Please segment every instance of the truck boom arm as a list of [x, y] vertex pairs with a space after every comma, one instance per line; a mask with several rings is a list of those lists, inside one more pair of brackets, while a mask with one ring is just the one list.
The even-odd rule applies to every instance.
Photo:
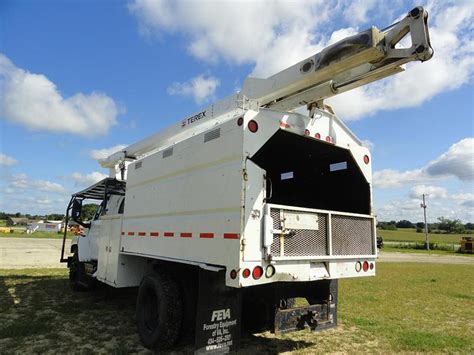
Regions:
[[[383, 30], [374, 27], [355, 35], [346, 38], [328, 47], [316, 54], [266, 79], [247, 78], [240, 93], [227, 97], [204, 110], [160, 132], [131, 145], [120, 152], [115, 153], [100, 162], [103, 167], [115, 168], [126, 160], [133, 160], [154, 150], [162, 148], [212, 127], [216, 118], [222, 119], [235, 109], [244, 109], [245, 103], [252, 104], [252, 108], [265, 107], [281, 111], [290, 111], [307, 104], [309, 109], [321, 105], [324, 99], [389, 76], [404, 71], [403, 64], [413, 61], [425, 61], [430, 59], [434, 53], [430, 43], [427, 20], [429, 14], [421, 7], [415, 7], [403, 19]], [[402, 49], [400, 42], [409, 33], [412, 46]]]
[[[404, 70], [402, 65], [412, 61], [427, 61], [433, 56], [433, 50], [430, 43], [427, 21], [428, 13], [421, 7], [415, 7], [403, 19], [384, 30], [380, 30], [374, 27], [362, 32], [344, 39], [326, 48], [320, 52], [266, 79], [248, 78], [244, 83], [242, 94], [252, 100], [257, 100], [260, 107], [270, 107], [276, 110], [291, 110], [306, 104], [310, 104], [400, 72]], [[400, 41], [409, 33], [412, 45], [408, 48], [399, 48]]]

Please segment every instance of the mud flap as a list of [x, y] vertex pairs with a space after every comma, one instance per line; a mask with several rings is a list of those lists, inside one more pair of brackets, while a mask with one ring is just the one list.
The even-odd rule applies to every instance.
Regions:
[[238, 349], [240, 343], [241, 329], [241, 305], [242, 301], [241, 290], [225, 286], [225, 270], [217, 272], [200, 269], [199, 274], [199, 285], [196, 322], [195, 354], [224, 353]]

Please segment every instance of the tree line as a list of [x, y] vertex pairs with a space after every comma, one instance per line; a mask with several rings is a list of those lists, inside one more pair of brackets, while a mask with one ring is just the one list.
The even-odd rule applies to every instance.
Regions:
[[[474, 229], [474, 223], [463, 223], [458, 219], [450, 219], [443, 217], [439, 217], [438, 222], [432, 223], [427, 223], [428, 231], [429, 233], [438, 231], [445, 233], [451, 233], [456, 234], [469, 232], [471, 233]], [[408, 220], [401, 220], [397, 221], [393, 220], [391, 221], [379, 221], [377, 225], [378, 228], [384, 230], [396, 230], [399, 228], [416, 228], [416, 232], [424, 232], [425, 228], [424, 222], [420, 222], [414, 223]]]
[[[0, 220], [5, 220], [9, 218], [25, 218], [33, 220], [65, 220], [65, 214], [51, 214], [39, 215], [25, 214], [18, 212], [14, 213], [0, 212]], [[82, 207], [82, 220], [88, 220], [92, 219], [99, 205], [92, 203], [89, 204], [84, 204]]]

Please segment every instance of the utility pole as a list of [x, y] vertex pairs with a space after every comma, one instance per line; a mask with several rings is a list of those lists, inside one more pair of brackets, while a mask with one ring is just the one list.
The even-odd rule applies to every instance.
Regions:
[[427, 250], [431, 249], [429, 248], [428, 229], [427, 223], [426, 210], [427, 206], [425, 202], [425, 196], [428, 196], [424, 194], [422, 195], [423, 201], [421, 205], [420, 205], [424, 210], [424, 220], [425, 236], [425, 240], [426, 248]]

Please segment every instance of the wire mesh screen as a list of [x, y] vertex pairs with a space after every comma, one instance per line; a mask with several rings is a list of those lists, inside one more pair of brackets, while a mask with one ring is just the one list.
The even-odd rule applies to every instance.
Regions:
[[370, 255], [374, 253], [373, 244], [374, 239], [372, 225], [373, 220], [369, 218], [358, 217], [338, 215], [332, 215], [332, 251], [333, 255]]
[[[316, 256], [327, 255], [327, 215], [314, 213], [312, 214], [317, 217], [318, 225], [318, 229], [292, 229], [287, 232], [284, 237], [284, 256]], [[282, 213], [280, 209], [271, 209], [271, 216], [273, 219], [273, 228], [280, 231], [284, 226], [284, 220], [282, 225], [281, 216]], [[277, 256], [281, 254], [281, 241], [280, 234], [276, 233], [274, 236], [274, 241], [271, 246], [271, 253]], [[284, 210], [283, 213], [287, 212], [298, 213], [298, 211]]]
[[[328, 218], [329, 214], [312, 212], [303, 212], [295, 210], [275, 208], [270, 208], [270, 214], [273, 220], [273, 230], [278, 231], [285, 230], [284, 236], [282, 239], [280, 233], [274, 233], [273, 243], [270, 248], [271, 255], [289, 257], [322, 256], [327, 255], [328, 247], [327, 243], [328, 233]], [[372, 255], [374, 252], [373, 219], [369, 217], [359, 217], [333, 214], [331, 215], [332, 235], [332, 255], [338, 256], [345, 255]], [[285, 228], [285, 213], [302, 213], [306, 215], [312, 215], [317, 217], [318, 228], [312, 229]], [[284, 245], [280, 245], [283, 240]]]

